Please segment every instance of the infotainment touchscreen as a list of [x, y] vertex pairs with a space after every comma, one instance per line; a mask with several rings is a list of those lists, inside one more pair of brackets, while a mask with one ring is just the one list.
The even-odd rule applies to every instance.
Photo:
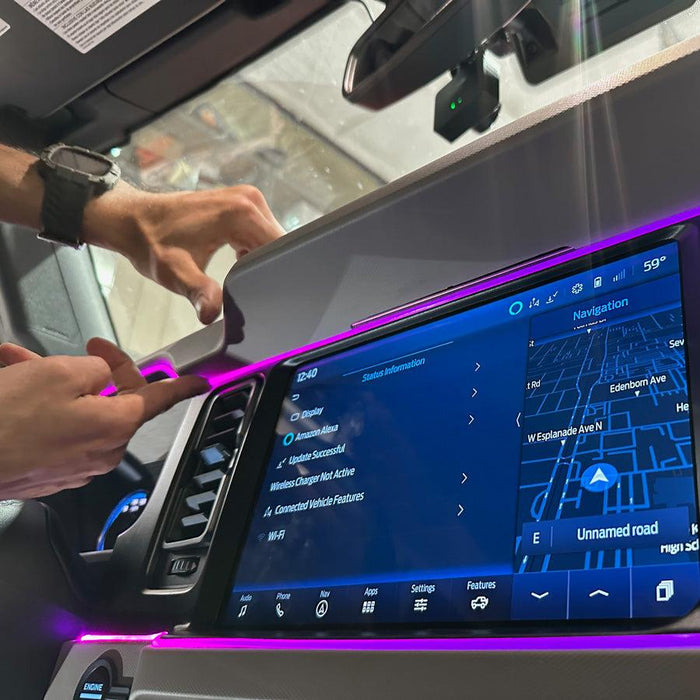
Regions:
[[247, 629], [478, 625], [504, 621], [609, 620], [677, 617], [688, 613], [700, 600], [695, 476], [677, 243], [673, 242], [367, 343], [296, 368], [282, 407], [266, 471], [224, 613], [226, 626]]

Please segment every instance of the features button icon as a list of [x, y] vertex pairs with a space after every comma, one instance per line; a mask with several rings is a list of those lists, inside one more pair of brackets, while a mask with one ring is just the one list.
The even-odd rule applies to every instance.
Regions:
[[323, 599], [316, 604], [315, 614], [318, 619], [322, 619], [328, 612], [329, 608], [329, 604], [327, 600]]
[[465, 619], [477, 621], [507, 619], [511, 606], [512, 576], [496, 576], [492, 577], [477, 577], [465, 579], [464, 589], [466, 593], [464, 601], [463, 615]]
[[655, 591], [656, 595], [656, 602], [668, 602], [673, 598], [674, 594], [674, 581], [669, 579], [661, 581], [656, 587]]
[[476, 597], [471, 600], [470, 605], [472, 610], [484, 610], [488, 607], [489, 603], [489, 598], [485, 596], [481, 595]]

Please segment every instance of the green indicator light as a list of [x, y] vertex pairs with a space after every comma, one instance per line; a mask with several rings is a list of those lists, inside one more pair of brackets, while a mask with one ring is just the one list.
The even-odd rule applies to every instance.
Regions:
[[450, 107], [451, 110], [455, 110], [456, 108], [456, 104], [455, 102], [451, 102]]
[[458, 98], [457, 102], [459, 103], [457, 104], [462, 104], [462, 100], [463, 101], [461, 97], [459, 98]]

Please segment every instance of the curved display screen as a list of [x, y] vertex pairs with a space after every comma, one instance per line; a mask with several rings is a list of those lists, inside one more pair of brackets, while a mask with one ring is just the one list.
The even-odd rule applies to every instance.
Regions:
[[225, 624], [245, 630], [409, 624], [416, 626], [474, 625], [513, 620], [536, 621], [676, 617], [688, 613], [700, 600], [694, 458], [686, 370], [686, 356], [677, 243], [667, 244], [329, 356], [296, 369], [283, 405], [270, 458], [225, 613]]

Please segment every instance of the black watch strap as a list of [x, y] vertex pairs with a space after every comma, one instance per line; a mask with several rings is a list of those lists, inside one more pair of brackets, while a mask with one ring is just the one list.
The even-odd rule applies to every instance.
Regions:
[[88, 183], [73, 182], [50, 171], [45, 178], [45, 191], [42, 206], [41, 218], [44, 229], [42, 238], [77, 248], [81, 247], [81, 233], [85, 208], [93, 195], [93, 186]]

